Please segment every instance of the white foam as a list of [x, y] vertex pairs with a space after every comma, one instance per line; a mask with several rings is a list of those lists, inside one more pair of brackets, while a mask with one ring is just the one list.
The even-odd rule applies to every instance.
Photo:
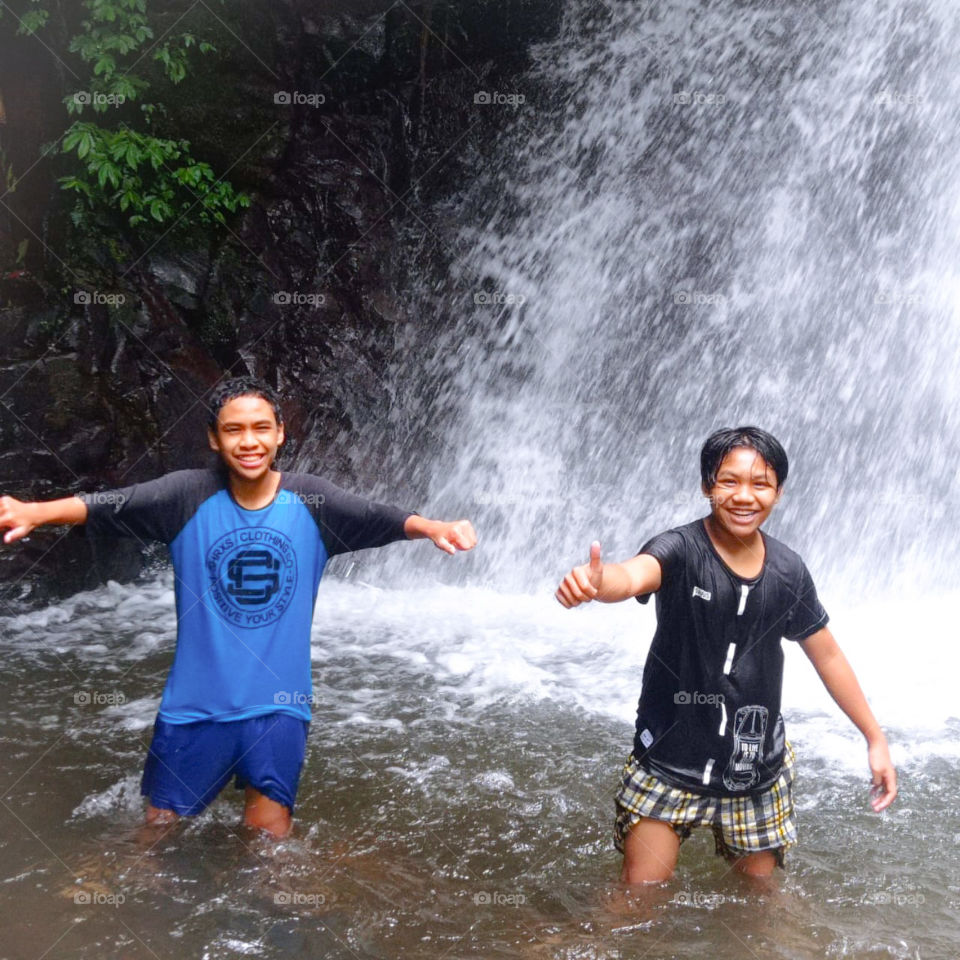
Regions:
[[515, 784], [513, 779], [506, 771], [492, 770], [479, 775], [475, 778], [475, 782], [485, 791], [491, 793], [498, 794], [515, 791]]
[[379, 719], [370, 717], [361, 713], [355, 713], [350, 716], [341, 722], [346, 725], [356, 725], [376, 727], [393, 730], [404, 730], [404, 724], [399, 719], [395, 718]]
[[163, 644], [173, 645], [177, 633], [171, 574], [169, 570], [154, 580], [121, 585], [112, 581], [97, 589], [80, 593], [68, 599], [28, 613], [0, 619], [0, 648], [13, 647], [22, 655], [40, 659], [49, 655], [66, 656], [73, 655], [84, 661], [112, 660], [136, 661]]
[[134, 814], [141, 812], [143, 804], [140, 795], [140, 776], [131, 775], [103, 790], [87, 797], [72, 811], [71, 819], [87, 819], [122, 812]]
[[[396, 591], [329, 578], [321, 586], [314, 619], [312, 643], [317, 702], [349, 724], [378, 725], [395, 731], [404, 727], [400, 719], [378, 717], [383, 677], [404, 685], [399, 672], [430, 676], [436, 683], [431, 716], [453, 718], [497, 704], [511, 705], [520, 701], [552, 701], [632, 726], [641, 685], [642, 667], [656, 625], [653, 604], [592, 604], [573, 611], [562, 608], [549, 592], [508, 594], [489, 588], [438, 586]], [[943, 624], [952, 623], [956, 596], [893, 598], [840, 606], [828, 590], [820, 589], [832, 617], [830, 626], [855, 669], [879, 722], [890, 729], [892, 750], [902, 764], [934, 756], [955, 759], [960, 753], [956, 680], [960, 656], [955, 645], [943, 641]], [[46, 656], [52, 645], [87, 662], [136, 660], [174, 635], [169, 573], [154, 583], [107, 587], [74, 597], [70, 602], [7, 620], [0, 635], [21, 654]], [[792, 739], [817, 743], [817, 754], [850, 773], [862, 771], [865, 760], [862, 739], [833, 702], [798, 645], [784, 641], [786, 659], [783, 710]], [[153, 721], [160, 691], [156, 695], [105, 709], [98, 715], [131, 731], [142, 731]], [[137, 611], [153, 629], [136, 633], [133, 644], [113, 618], [117, 604]], [[342, 683], [324, 684], [325, 668], [332, 663], [379, 682], [342, 689]], [[171, 624], [170, 635], [154, 626], [165, 616]], [[52, 713], [46, 720], [55, 727], [62, 719]]]
[[160, 701], [160, 696], [142, 698], [107, 707], [102, 711], [101, 716], [115, 721], [122, 729], [133, 732], [138, 732], [152, 726], [158, 710]]
[[223, 956], [223, 951], [228, 951], [233, 953], [252, 956], [257, 955], [264, 955], [265, 951], [264, 943], [257, 941], [245, 941], [225, 935], [220, 935], [214, 941], [211, 948], [204, 951], [202, 960], [211, 960], [211, 958]]
[[[573, 611], [563, 609], [550, 595], [504, 594], [494, 590], [437, 586], [421, 590], [379, 590], [330, 580], [322, 586], [315, 621], [323, 649], [333, 654], [356, 650], [374, 662], [394, 657], [431, 673], [452, 712], [519, 697], [554, 700], [633, 725], [645, 656], [655, 627], [654, 609], [631, 602], [612, 605], [595, 604]], [[831, 626], [852, 664], [880, 722], [890, 729], [892, 750], [901, 763], [928, 756], [955, 757], [960, 751], [957, 734], [947, 723], [957, 712], [954, 686], [957, 652], [938, 642], [939, 630], [923, 627], [949, 621], [954, 597], [925, 599], [923, 624], [916, 621], [919, 604], [867, 603], [860, 607], [831, 609]], [[831, 699], [798, 645], [784, 641], [786, 659], [783, 709], [793, 739], [816, 741], [818, 753], [849, 772], [861, 772], [866, 761], [863, 739]]]

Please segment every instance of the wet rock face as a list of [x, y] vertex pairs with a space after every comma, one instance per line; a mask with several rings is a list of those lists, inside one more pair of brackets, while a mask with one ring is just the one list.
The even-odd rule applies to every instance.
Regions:
[[[523, 69], [527, 47], [556, 30], [560, 0], [476, 0], [447, 4], [435, 0], [406, 7], [374, 0], [317, 5], [289, 0], [263, 15], [276, 18], [275, 70], [245, 81], [256, 110], [235, 120], [238, 131], [270, 131], [231, 174], [255, 200], [216, 251], [161, 243], [130, 270], [95, 252], [108, 294], [125, 298], [121, 305], [76, 301], [83, 282], [69, 275], [77, 290], [47, 282], [38, 271], [0, 281], [0, 331], [5, 343], [0, 382], [0, 490], [28, 499], [131, 484], [170, 470], [207, 464], [205, 392], [226, 372], [258, 374], [277, 386], [283, 398], [289, 439], [283, 463], [320, 470], [346, 485], [369, 486], [375, 476], [376, 450], [367, 459], [349, 448], [358, 424], [375, 422], [389, 406], [385, 373], [406, 324], [419, 321], [404, 290], [411, 276], [443, 276], [449, 259], [438, 230], [463, 182], [496, 134], [495, 115], [475, 109], [476, 91], [501, 86]], [[91, 586], [103, 577], [130, 578], [140, 567], [140, 552], [129, 544], [92, 556], [83, 534], [40, 530], [24, 545], [0, 553], [0, 600], [45, 599]], [[300, 99], [263, 115], [280, 87]], [[222, 69], [240, 74], [245, 66], [227, 63]]]

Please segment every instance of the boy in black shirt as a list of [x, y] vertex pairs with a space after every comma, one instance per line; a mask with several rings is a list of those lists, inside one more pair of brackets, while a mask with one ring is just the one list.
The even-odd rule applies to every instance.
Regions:
[[794, 760], [780, 713], [783, 659], [781, 637], [800, 642], [831, 695], [867, 739], [876, 812], [887, 808], [897, 795], [896, 776], [885, 739], [847, 661], [830, 632], [811, 577], [797, 553], [759, 530], [778, 500], [789, 469], [786, 454], [774, 436], [751, 426], [719, 430], [708, 438], [701, 452], [702, 491], [711, 500], [711, 516], [652, 537], [636, 556], [620, 564], [603, 564], [599, 542], [591, 545], [590, 562], [570, 570], [557, 591], [557, 599], [568, 608], [593, 600], [615, 602], [634, 596], [643, 604], [656, 592], [658, 626], [644, 668], [633, 752], [627, 762], [617, 800], [616, 842], [624, 857], [621, 880], [628, 883], [663, 881], [672, 875], [680, 845], [695, 826], [711, 825], [718, 849], [741, 873], [768, 876], [797, 837], [792, 800]]

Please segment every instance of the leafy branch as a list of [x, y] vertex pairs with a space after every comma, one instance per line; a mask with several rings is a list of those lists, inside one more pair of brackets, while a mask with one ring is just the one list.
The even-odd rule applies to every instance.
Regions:
[[[247, 196], [235, 192], [229, 184], [217, 180], [210, 166], [189, 157], [189, 143], [144, 135], [125, 127], [115, 131], [104, 130], [93, 124], [76, 121], [64, 136], [63, 147], [65, 152], [76, 152], [77, 159], [84, 162], [83, 174], [60, 178], [64, 189], [75, 191], [93, 210], [101, 202], [128, 215], [128, 223], [133, 227], [148, 222], [148, 217], [162, 225], [185, 216], [199, 206], [195, 214], [201, 223], [226, 223], [224, 211], [233, 212], [249, 203]], [[73, 220], [78, 226], [82, 225], [84, 215], [74, 210]]]
[[[60, 139], [60, 153], [73, 159], [76, 169], [58, 179], [62, 189], [77, 195], [71, 218], [76, 227], [93, 226], [105, 216], [110, 222], [120, 213], [130, 228], [167, 227], [192, 213], [201, 224], [226, 224], [226, 216], [251, 203], [248, 195], [234, 190], [231, 184], [216, 177], [210, 165], [193, 157], [189, 140], [158, 137], [153, 129], [156, 120], [167, 113], [162, 103], [148, 99], [152, 83], [140, 70], [153, 63], [168, 83], [178, 85], [187, 78], [191, 52], [203, 55], [216, 52], [214, 45], [188, 32], [165, 35], [162, 42], [154, 42], [155, 32], [148, 16], [147, 0], [84, 0], [82, 30], [70, 40], [68, 50], [92, 68], [88, 88], [63, 97], [67, 113], [75, 118]], [[19, 33], [35, 33], [48, 24], [49, 12], [40, 6], [41, 0], [31, 0], [31, 8], [20, 17]], [[120, 110], [125, 120], [112, 127], [81, 119], [87, 106], [99, 117], [111, 110]]]

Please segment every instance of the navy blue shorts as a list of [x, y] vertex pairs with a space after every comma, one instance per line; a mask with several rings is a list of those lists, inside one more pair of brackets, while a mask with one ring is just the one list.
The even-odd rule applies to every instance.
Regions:
[[208, 806], [233, 776], [237, 788], [251, 787], [292, 811], [304, 758], [309, 722], [284, 713], [272, 713], [247, 719], [223, 722], [209, 721], [175, 724], [157, 718], [141, 784], [141, 792], [156, 808], [172, 810], [181, 815], [196, 815]]

